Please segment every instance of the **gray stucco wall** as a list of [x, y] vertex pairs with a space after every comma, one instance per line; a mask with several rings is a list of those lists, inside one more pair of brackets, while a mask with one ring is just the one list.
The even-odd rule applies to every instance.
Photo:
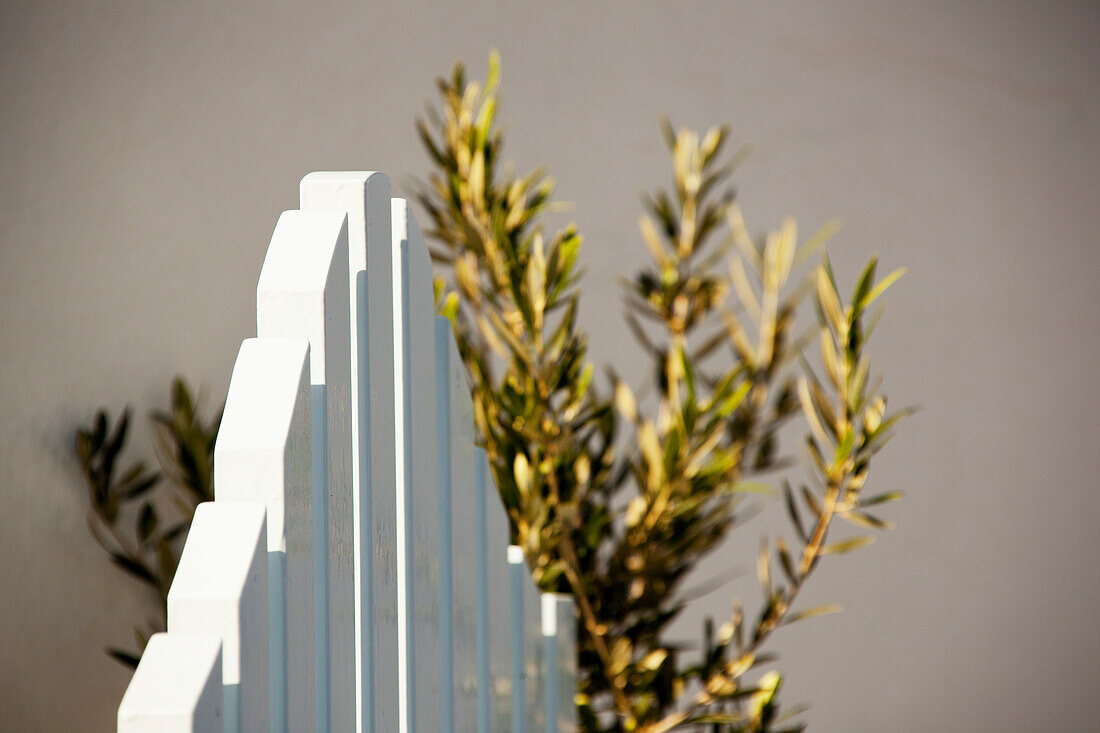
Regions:
[[[792, 627], [780, 637], [787, 703], [810, 702], [806, 718], [817, 731], [1046, 730], [1087, 728], [1097, 717], [1100, 492], [1096, 488], [1100, 393], [1095, 380], [1100, 310], [1097, 192], [1100, 188], [1100, 10], [1094, 3], [885, 3], [864, 0], [827, 3], [653, 2], [418, 4], [414, 5], [130, 2], [4, 3], [0, 24], [0, 642], [0, 729], [14, 731], [109, 730], [128, 674], [100, 652], [103, 645], [130, 643], [130, 625], [149, 600], [107, 562], [84, 525], [85, 500], [68, 452], [70, 430], [100, 405], [161, 405], [171, 375], [181, 371], [221, 400], [240, 339], [254, 334], [253, 293], [266, 244], [280, 210], [296, 207], [297, 180], [310, 170], [371, 168], [389, 171], [398, 187], [427, 169], [411, 126], [436, 77], [461, 55], [481, 74], [489, 47], [503, 51], [508, 150], [523, 166], [548, 163], [586, 236], [583, 317], [597, 362], [638, 354], [619, 319], [617, 276], [631, 274], [644, 255], [636, 230], [638, 192], [667, 181], [667, 164], [654, 121], [666, 112], [679, 124], [731, 123], [737, 140], [754, 142], [758, 150], [738, 176], [743, 205], [756, 231], [794, 213], [807, 231], [838, 215], [847, 223], [831, 248], [844, 278], [872, 251], [888, 266], [909, 266], [875, 338], [874, 353], [894, 404], [921, 403], [923, 410], [883, 455], [873, 483], [909, 494], [890, 514], [901, 527], [858, 555], [824, 566], [806, 601], [842, 601], [847, 612]], [[703, 579], [750, 558], [768, 519], [747, 529], [699, 575]], [[681, 626], [691, 638], [703, 613], [726, 614], [731, 590], [756, 598], [747, 575], [699, 604]]]

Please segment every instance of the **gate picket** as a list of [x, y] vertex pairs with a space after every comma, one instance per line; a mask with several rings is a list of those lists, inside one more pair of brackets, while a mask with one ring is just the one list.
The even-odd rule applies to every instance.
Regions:
[[436, 449], [435, 339], [433, 326], [431, 264], [416, 221], [405, 199], [392, 199], [394, 313], [395, 435], [398, 459], [396, 495], [399, 627], [400, 715], [402, 733], [440, 730], [439, 530]]
[[196, 509], [184, 550], [168, 596], [168, 629], [171, 634], [211, 634], [221, 640], [222, 680], [224, 688], [224, 729], [226, 733], [265, 733], [270, 730], [269, 689], [269, 662], [267, 534], [264, 505], [257, 503], [217, 501], [201, 503]]
[[171, 634], [157, 633], [150, 638], [120, 705], [118, 715], [118, 733], [214, 733], [223, 730], [223, 702], [221, 648], [219, 638], [209, 635]]
[[314, 677], [315, 662], [314, 643], [313, 522], [314, 489], [311, 479], [311, 434], [309, 342], [301, 339], [247, 339], [242, 343], [234, 368], [215, 448], [215, 502], [258, 502], [266, 506], [267, 532], [268, 608], [270, 679], [270, 722], [272, 732], [313, 731], [316, 723]]
[[[348, 219], [349, 292], [350, 296], [351, 374], [353, 464], [352, 468], [355, 559], [355, 607], [357, 696], [355, 713], [359, 730], [368, 733], [397, 730], [398, 678], [387, 671], [397, 668], [397, 610], [394, 420], [394, 363], [393, 312], [390, 180], [385, 174], [376, 172], [318, 172], [307, 175], [300, 184], [301, 209], [346, 211]], [[372, 319], [376, 328], [367, 328]]]
[[459, 355], [451, 323], [446, 317], [435, 316], [435, 327], [437, 418], [437, 455], [439, 490], [440, 544], [440, 607], [441, 705], [444, 731], [475, 731], [477, 726], [477, 653], [476, 638], [477, 596], [473, 459], [473, 409], [463, 363]]
[[474, 457], [475, 519], [477, 546], [478, 619], [477, 623], [478, 689], [478, 733], [507, 733], [511, 728], [511, 637], [502, 630], [510, 628], [510, 567], [508, 561], [508, 529], [507, 518], [499, 500], [486, 453], [482, 448], [476, 448]]
[[574, 694], [577, 677], [576, 626], [573, 598], [565, 594], [545, 593], [542, 597], [542, 632], [544, 640], [546, 733], [569, 733], [576, 730], [577, 716]]
[[311, 407], [314, 497], [313, 520], [316, 681], [315, 685], [317, 730], [354, 731], [355, 727], [354, 549], [351, 474], [350, 319], [346, 214], [341, 212], [289, 211], [282, 213], [271, 239], [257, 286], [257, 329], [260, 337], [305, 338], [310, 344]]

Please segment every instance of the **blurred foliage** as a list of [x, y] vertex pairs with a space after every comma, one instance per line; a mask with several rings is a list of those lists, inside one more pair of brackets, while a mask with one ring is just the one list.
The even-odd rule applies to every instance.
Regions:
[[169, 411], [153, 411], [149, 417], [155, 436], [155, 451], [160, 470], [150, 469], [142, 460], [123, 464], [123, 455], [131, 424], [131, 414], [128, 408], [114, 421], [105, 409], [98, 410], [91, 424], [77, 429], [74, 448], [88, 489], [90, 504], [87, 520], [90, 532], [119, 568], [157, 594], [159, 614], [134, 627], [136, 651], [108, 648], [106, 653], [127, 667], [135, 668], [150, 635], [166, 629], [167, 595], [179, 561], [183, 541], [198, 503], [213, 500], [212, 465], [214, 443], [220, 421], [220, 413], [208, 421], [201, 416], [201, 406], [183, 380], [177, 377], [171, 385], [171, 403]]
[[[860, 529], [881, 530], [891, 526], [867, 510], [899, 497], [896, 493], [864, 495], [871, 458], [883, 447], [904, 411], [889, 414], [864, 350], [878, 316], [868, 311], [901, 271], [877, 280], [875, 259], [868, 261], [848, 299], [842, 299], [827, 256], [818, 253], [832, 226], [799, 243], [793, 219], [757, 241], [750, 237], [728, 181], [742, 153], [725, 154], [728, 129], [716, 127], [703, 134], [661, 125], [672, 159], [672, 186], [645, 197], [640, 232], [650, 260], [625, 288], [625, 321], [652, 362], [645, 400], [610, 370], [611, 390], [596, 389], [585, 334], [577, 326], [580, 236], [574, 224], [549, 234], [542, 217], [556, 208], [553, 182], [541, 168], [519, 177], [501, 159], [503, 136], [497, 124], [499, 58], [492, 55], [485, 85], [467, 79], [462, 63], [438, 83], [440, 102], [417, 127], [434, 169], [417, 197], [430, 218], [434, 260], [447, 274], [436, 279], [436, 309], [451, 319], [472, 385], [479, 436], [490, 456], [515, 543], [522, 546], [541, 589], [572, 594], [577, 607], [580, 678], [577, 702], [584, 731], [663, 731], [683, 726], [719, 731], [782, 731], [804, 727], [779, 710], [780, 679], [765, 645], [776, 628], [836, 607], [798, 608], [796, 598], [822, 558], [868, 545], [874, 536], [829, 537], [837, 518]], [[750, 619], [737, 601], [730, 620], [708, 636], [696, 659], [669, 637], [669, 626], [689, 601], [683, 579], [746, 516], [746, 493], [782, 493], [792, 533], [765, 541], [756, 562], [762, 598], [759, 612]], [[778, 447], [780, 427], [800, 416], [809, 430], [802, 443], [808, 481], [774, 490], [758, 477], [790, 466]], [[796, 313], [807, 298], [817, 313], [818, 327], [795, 338]], [[804, 352], [815, 342], [821, 358], [821, 378]]]

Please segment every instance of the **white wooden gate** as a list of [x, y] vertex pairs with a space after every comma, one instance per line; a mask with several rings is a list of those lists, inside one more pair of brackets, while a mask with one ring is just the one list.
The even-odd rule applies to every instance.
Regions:
[[168, 599], [168, 632], [152, 637], [118, 710], [118, 733], [171, 733], [192, 731], [412, 733], [416, 731], [566, 731], [575, 729], [576, 648], [572, 599], [536, 592], [520, 548], [508, 546], [507, 523], [484, 452], [474, 446], [472, 405], [450, 324], [433, 313], [429, 255], [407, 201], [391, 198], [389, 177], [375, 172], [313, 173], [301, 181], [301, 209], [282, 213], [271, 239], [257, 288], [257, 338], [244, 341], [237, 356], [215, 451], [215, 500], [198, 507]]

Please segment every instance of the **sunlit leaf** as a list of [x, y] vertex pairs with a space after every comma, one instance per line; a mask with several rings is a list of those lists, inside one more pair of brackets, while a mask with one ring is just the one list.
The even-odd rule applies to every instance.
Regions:
[[873, 543], [876, 539], [872, 536], [863, 536], [827, 545], [822, 548], [822, 554], [844, 554], [866, 546]]
[[785, 618], [784, 623], [789, 624], [802, 620], [819, 616], [838, 613], [842, 611], [841, 605], [833, 604], [827, 604], [791, 613]]

